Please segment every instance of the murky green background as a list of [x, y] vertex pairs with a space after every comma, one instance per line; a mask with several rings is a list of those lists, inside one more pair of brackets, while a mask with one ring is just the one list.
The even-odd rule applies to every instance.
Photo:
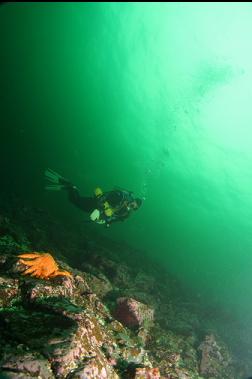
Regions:
[[252, 7], [250, 3], [124, 3], [6, 3], [0, 7], [0, 61], [1, 121], [0, 159], [2, 193], [13, 192], [61, 215], [62, 223], [67, 218], [83, 222], [87, 217], [69, 204], [63, 193], [45, 193], [42, 173], [47, 166], [70, 179], [80, 187], [83, 194], [91, 194], [95, 186], [100, 185], [105, 191], [117, 186], [132, 190], [145, 199], [143, 207], [124, 223], [115, 225], [109, 230], [97, 225], [101, 233], [144, 249], [182, 279], [186, 286], [194, 289], [199, 299], [209, 301], [249, 324], [252, 313], [252, 161], [252, 58], [251, 49], [252, 27]]

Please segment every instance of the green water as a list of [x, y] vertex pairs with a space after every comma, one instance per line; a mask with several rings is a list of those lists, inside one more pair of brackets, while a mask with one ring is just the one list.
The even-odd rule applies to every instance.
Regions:
[[50, 167], [70, 179], [80, 187], [83, 194], [91, 194], [95, 186], [100, 185], [105, 191], [117, 186], [130, 189], [145, 199], [143, 207], [124, 223], [116, 225], [107, 230], [97, 225], [101, 232], [115, 239], [125, 241], [144, 250], [174, 273], [204, 301], [212, 302], [240, 319], [250, 329], [252, 312], [252, 116], [251, 105], [252, 63], [251, 48], [252, 26], [252, 7], [250, 3], [205, 3], [57, 3], [6, 3], [0, 9], [1, 152], [2, 192], [12, 191], [62, 215], [62, 223], [65, 217], [82, 222], [83, 214], [69, 204], [63, 194], [45, 193], [43, 186], [43, 172], [45, 167]]

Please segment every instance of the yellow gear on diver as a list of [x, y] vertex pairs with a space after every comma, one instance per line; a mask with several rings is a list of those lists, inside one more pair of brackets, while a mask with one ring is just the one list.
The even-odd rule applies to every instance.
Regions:
[[110, 206], [108, 202], [106, 200], [104, 203], [104, 211], [105, 215], [109, 217], [113, 215], [114, 211]]
[[103, 193], [103, 192], [101, 188], [99, 187], [97, 187], [97, 189], [96, 187], [94, 191], [95, 195], [95, 196], [99, 197], [104, 194]]
[[106, 216], [111, 217], [113, 214], [113, 210], [110, 208], [109, 208], [104, 211], [104, 212]]
[[[104, 207], [104, 212], [107, 217], [111, 217], [113, 215], [114, 211], [110, 206], [108, 202], [106, 200], [103, 205]], [[99, 197], [103, 195], [103, 192], [101, 188], [100, 187], [96, 187], [98, 188], [95, 188], [94, 192], [96, 197]]]

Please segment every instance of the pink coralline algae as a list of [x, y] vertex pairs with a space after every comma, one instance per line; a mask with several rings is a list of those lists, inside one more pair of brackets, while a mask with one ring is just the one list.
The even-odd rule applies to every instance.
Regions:
[[160, 373], [158, 368], [137, 368], [136, 370], [134, 379], [159, 379], [160, 377]]
[[219, 343], [217, 341], [216, 337], [212, 334], [205, 336], [205, 341], [200, 345], [199, 349], [202, 353], [200, 365], [200, 373], [205, 376], [209, 376], [219, 378], [230, 378], [233, 376], [229, 374], [229, 367], [231, 360], [231, 358], [227, 350]]
[[144, 326], [146, 327], [151, 325], [153, 321], [154, 317], [154, 312], [151, 308], [144, 304], [139, 302], [132, 298], [119, 298], [117, 301], [117, 307], [115, 312], [115, 316], [117, 320], [118, 320], [124, 325], [128, 327], [137, 327]]

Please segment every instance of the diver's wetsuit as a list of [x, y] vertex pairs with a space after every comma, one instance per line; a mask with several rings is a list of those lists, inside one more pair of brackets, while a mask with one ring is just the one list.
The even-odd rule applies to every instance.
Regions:
[[[73, 186], [66, 187], [68, 193], [68, 197], [71, 202], [76, 206], [86, 212], [91, 212], [97, 208], [101, 213], [102, 217], [108, 225], [109, 224], [116, 221], [121, 221], [125, 220], [129, 216], [131, 212], [127, 207], [127, 203], [134, 200], [132, 193], [127, 191], [117, 190], [107, 192], [102, 195], [98, 197], [95, 196], [91, 197], [81, 197], [77, 188]], [[104, 212], [104, 202], [108, 202], [110, 206], [114, 209], [112, 216], [106, 216]]]
[[116, 190], [104, 193], [99, 200], [100, 201], [101, 201], [103, 205], [106, 200], [115, 211], [113, 215], [111, 217], [107, 217], [109, 223], [117, 221], [123, 221], [127, 218], [128, 218], [131, 212], [128, 208], [127, 204], [130, 202], [134, 201], [134, 198], [132, 193], [125, 190]]
[[84, 197], [80, 196], [79, 192], [77, 188], [73, 186], [66, 188], [68, 193], [68, 197], [71, 202], [79, 208], [86, 212], [91, 212], [98, 207], [98, 201], [97, 197]]

